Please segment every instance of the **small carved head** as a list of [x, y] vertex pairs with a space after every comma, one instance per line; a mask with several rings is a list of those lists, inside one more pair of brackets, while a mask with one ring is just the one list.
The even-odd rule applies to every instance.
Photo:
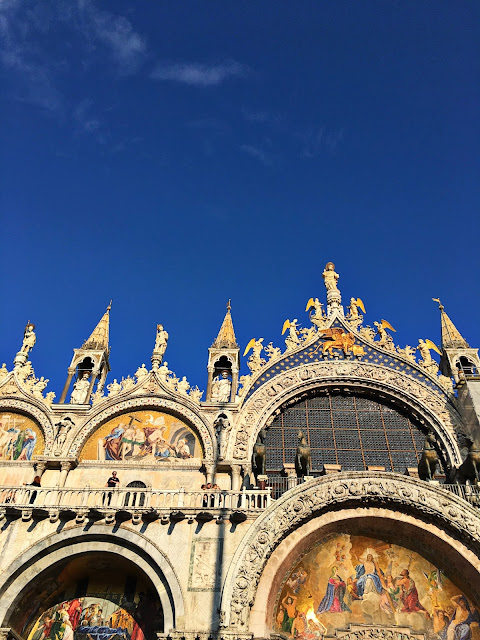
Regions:
[[330, 271], [331, 270], [333, 271], [335, 269], [335, 265], [331, 262], [328, 262], [326, 265], [325, 269]]

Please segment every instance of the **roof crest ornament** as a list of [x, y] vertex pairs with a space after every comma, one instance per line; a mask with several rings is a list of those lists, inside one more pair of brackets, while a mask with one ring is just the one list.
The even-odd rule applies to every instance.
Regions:
[[326, 265], [322, 275], [327, 292], [327, 315], [330, 317], [334, 312], [338, 312], [343, 318], [344, 314], [343, 308], [341, 305], [341, 294], [337, 284], [340, 275], [335, 272], [335, 266], [332, 262], [328, 262]]

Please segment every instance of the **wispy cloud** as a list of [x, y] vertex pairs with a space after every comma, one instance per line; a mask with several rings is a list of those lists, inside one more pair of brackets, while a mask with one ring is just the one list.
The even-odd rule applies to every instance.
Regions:
[[[21, 0], [0, 0], [0, 37], [2, 44], [0, 51], [0, 64], [8, 73], [11, 86], [11, 94], [15, 99], [33, 104], [47, 111], [58, 113], [69, 110], [61, 90], [61, 73], [71, 69], [71, 58], [67, 65], [65, 54], [52, 54], [51, 33], [62, 33], [62, 38], [66, 43], [71, 35], [80, 39], [79, 50], [84, 60], [89, 59], [87, 66], [108, 60], [121, 75], [130, 74], [138, 70], [147, 55], [147, 41], [135, 30], [129, 20], [111, 12], [98, 9], [93, 0], [76, 0], [66, 3], [62, 0], [28, 6]], [[94, 127], [94, 121], [83, 125]]]
[[83, 99], [73, 111], [72, 118], [77, 125], [79, 131], [83, 133], [93, 133], [99, 130], [101, 125], [100, 120], [96, 117], [92, 115], [91, 110], [94, 102], [90, 99]]
[[257, 146], [253, 145], [244, 144], [240, 146], [240, 150], [255, 158], [259, 161], [266, 166], [272, 166], [276, 158], [275, 155]]
[[227, 60], [221, 63], [209, 65], [198, 63], [159, 63], [152, 72], [151, 77], [156, 80], [167, 81], [172, 81], [198, 87], [206, 87], [219, 85], [229, 78], [239, 77], [243, 77], [247, 75], [249, 71], [248, 67], [232, 60]]
[[147, 49], [146, 39], [136, 32], [128, 19], [103, 10], [99, 11], [90, 0], [78, 0], [77, 4], [81, 26], [85, 36], [96, 45], [103, 45], [109, 52], [112, 60], [117, 66], [119, 72], [127, 75], [135, 72], [144, 61]]

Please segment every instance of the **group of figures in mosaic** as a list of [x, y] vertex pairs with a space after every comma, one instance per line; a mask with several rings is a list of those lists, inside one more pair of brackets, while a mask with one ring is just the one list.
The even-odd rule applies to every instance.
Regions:
[[294, 564], [285, 577], [277, 599], [273, 625], [283, 635], [309, 640], [333, 633], [335, 629], [347, 627], [352, 623], [408, 626], [414, 631], [439, 640], [469, 640], [477, 635], [480, 615], [474, 604], [467, 599], [440, 570], [413, 551], [375, 539], [341, 533], [313, 548]]

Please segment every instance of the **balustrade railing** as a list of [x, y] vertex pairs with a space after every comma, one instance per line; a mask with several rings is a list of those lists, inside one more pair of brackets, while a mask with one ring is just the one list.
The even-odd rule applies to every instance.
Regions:
[[480, 485], [470, 485], [448, 484], [441, 485], [441, 487], [455, 494], [459, 497], [473, 505], [473, 506], [480, 507]]
[[0, 487], [0, 507], [7, 507], [66, 510], [91, 509], [140, 510], [196, 510], [232, 510], [261, 511], [270, 505], [270, 490], [245, 490], [241, 491], [203, 490], [157, 490], [124, 488], [100, 489], [87, 487], [83, 488], [49, 488], [25, 486], [27, 487]]

